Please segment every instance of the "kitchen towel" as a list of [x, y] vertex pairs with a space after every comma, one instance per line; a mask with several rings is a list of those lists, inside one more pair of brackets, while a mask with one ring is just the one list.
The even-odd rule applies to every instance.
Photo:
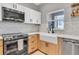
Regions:
[[23, 39], [19, 39], [21, 40], [18, 40], [18, 49], [19, 51], [23, 49]]

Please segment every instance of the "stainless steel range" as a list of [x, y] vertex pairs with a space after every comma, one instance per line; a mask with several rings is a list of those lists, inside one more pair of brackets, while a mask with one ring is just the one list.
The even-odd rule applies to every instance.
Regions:
[[4, 55], [27, 55], [28, 54], [27, 51], [28, 53], [27, 48], [28, 44], [27, 46], [28, 35], [27, 34], [19, 33], [10, 33], [8, 34], [3, 34], [4, 42]]

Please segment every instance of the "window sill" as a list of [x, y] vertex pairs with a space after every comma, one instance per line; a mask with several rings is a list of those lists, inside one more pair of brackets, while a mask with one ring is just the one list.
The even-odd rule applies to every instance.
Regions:
[[55, 28], [52, 30], [63, 30], [65, 29]]

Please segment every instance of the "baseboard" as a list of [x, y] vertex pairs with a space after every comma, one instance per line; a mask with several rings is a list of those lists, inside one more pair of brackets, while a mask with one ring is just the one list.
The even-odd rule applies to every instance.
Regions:
[[29, 54], [27, 55], [30, 55], [37, 51], [39, 51], [44, 54], [47, 55], [49, 54], [45, 53], [39, 49], [36, 49], [36, 50], [32, 52]]
[[46, 55], [47, 55], [49, 54], [45, 53], [39, 49], [38, 49], [40, 52]]
[[35, 52], [39, 50], [37, 48], [36, 50], [28, 54], [29, 55], [33, 54]]

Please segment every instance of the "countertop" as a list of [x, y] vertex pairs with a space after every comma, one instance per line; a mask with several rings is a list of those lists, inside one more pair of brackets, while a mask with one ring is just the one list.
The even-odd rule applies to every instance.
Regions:
[[[72, 39], [79, 40], [79, 36], [75, 35], [63, 34], [54, 34], [58, 36], [57, 37], [65, 38]], [[53, 36], [53, 34], [41, 32], [34, 32], [32, 33], [28, 33], [28, 35], [38, 34], [42, 35], [40, 34], [44, 35]]]
[[[55, 35], [57, 35], [57, 37], [65, 38], [72, 39], [79, 40], [79, 36], [75, 35], [63, 34], [53, 34]], [[54, 35], [49, 33], [39, 32], [33, 32], [31, 33], [26, 33], [29, 35], [39, 34], [42, 35], [40, 34], [45, 35], [52, 36]], [[1, 35], [0, 38], [1, 39], [3, 39]]]

